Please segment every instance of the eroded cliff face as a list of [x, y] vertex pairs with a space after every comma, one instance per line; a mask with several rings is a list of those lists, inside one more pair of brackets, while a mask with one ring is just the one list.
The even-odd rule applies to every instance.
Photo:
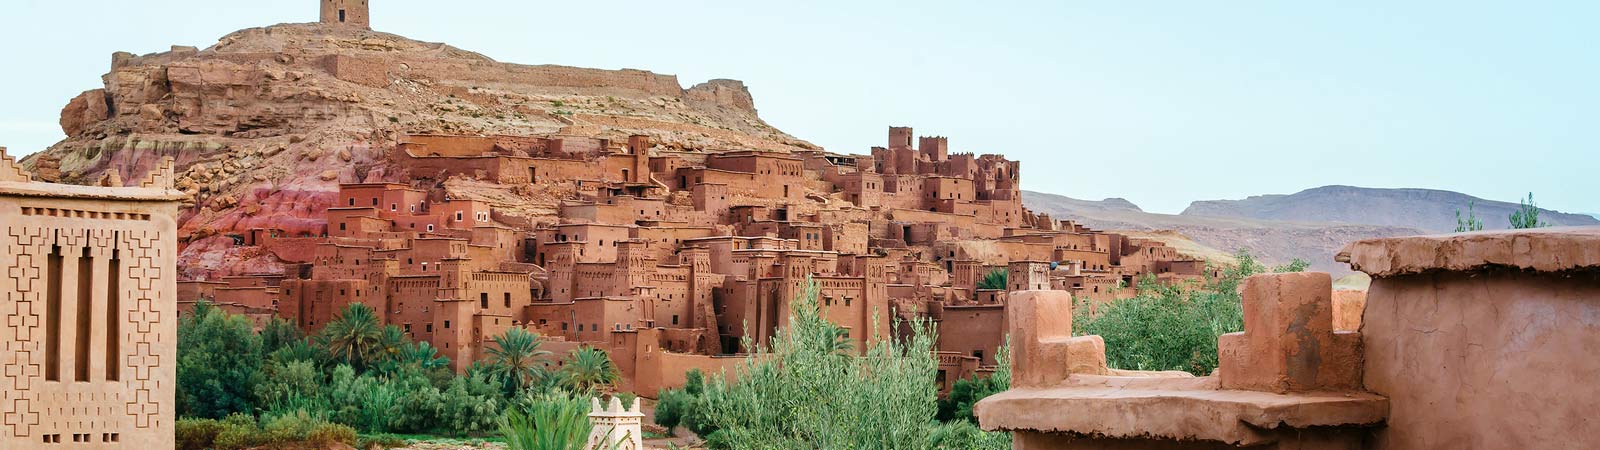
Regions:
[[[442, 44], [421, 42], [386, 33], [317, 24], [286, 24], [232, 32], [210, 48], [174, 47], [171, 51], [140, 56], [117, 52], [101, 87], [81, 93], [62, 109], [60, 124], [69, 138], [24, 161], [25, 167], [58, 166], [62, 182], [89, 183], [109, 172], [144, 173], [165, 155], [176, 158], [180, 189], [190, 194], [179, 227], [188, 243], [259, 227], [309, 231], [319, 222], [340, 182], [411, 181], [387, 165], [387, 153], [404, 134], [561, 134], [622, 140], [632, 134], [650, 135], [660, 151], [747, 148], [782, 151], [816, 148], [765, 123], [756, 114], [752, 97], [741, 81], [716, 79], [685, 90], [675, 77], [638, 70], [606, 70], [509, 64]], [[247, 254], [228, 258], [225, 242], [185, 247], [185, 268], [233, 273], [275, 269], [273, 263]]]

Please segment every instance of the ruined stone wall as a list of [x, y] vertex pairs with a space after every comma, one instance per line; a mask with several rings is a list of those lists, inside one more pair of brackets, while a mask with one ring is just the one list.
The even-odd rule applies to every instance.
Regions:
[[355, 59], [371, 58], [378, 59], [371, 64], [383, 64], [391, 70], [402, 71], [410, 78], [431, 79], [445, 86], [459, 86], [466, 87], [497, 83], [517, 84], [530, 91], [566, 94], [593, 94], [622, 93], [681, 98], [685, 92], [674, 75], [663, 75], [635, 69], [609, 70], [580, 68], [554, 65], [521, 65], [482, 61], [428, 59], [418, 58], [378, 58], [356, 55]]

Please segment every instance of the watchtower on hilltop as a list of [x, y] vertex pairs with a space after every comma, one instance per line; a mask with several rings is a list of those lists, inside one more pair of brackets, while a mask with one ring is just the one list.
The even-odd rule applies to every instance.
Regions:
[[355, 26], [365, 29], [370, 29], [369, 9], [367, 0], [320, 0], [320, 23]]

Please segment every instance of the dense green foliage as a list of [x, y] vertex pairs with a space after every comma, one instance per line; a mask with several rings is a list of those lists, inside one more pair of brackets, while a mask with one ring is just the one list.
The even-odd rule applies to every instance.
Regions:
[[1534, 202], [1531, 191], [1526, 199], [1519, 200], [1519, 209], [1513, 212], [1509, 218], [1511, 229], [1525, 229], [1545, 227], [1549, 226], [1548, 223], [1540, 221], [1539, 216], [1540, 210]]
[[252, 389], [263, 358], [260, 336], [253, 332], [251, 322], [243, 316], [229, 315], [202, 301], [196, 305], [193, 313], [180, 318], [178, 326], [177, 391], [177, 412], [183, 416], [219, 419], [238, 412], [252, 412]]
[[932, 324], [924, 322], [910, 323], [911, 336], [906, 340], [890, 339], [875, 343], [864, 356], [840, 349], [841, 329], [820, 316], [816, 300], [817, 288], [813, 283], [791, 303], [789, 322], [779, 329], [769, 345], [747, 342], [745, 347], [757, 349], [735, 376], [735, 383], [718, 376], [703, 380], [696, 373], [684, 390], [663, 393], [664, 402], [657, 407], [658, 418], [665, 409], [668, 423], [685, 425], [707, 439], [707, 446], [720, 449], [869, 448], [878, 449], [983, 448], [1010, 448], [1009, 434], [981, 432], [964, 420], [946, 424], [936, 421], [937, 408]]
[[1008, 282], [1008, 271], [1003, 269], [995, 269], [985, 274], [976, 284], [976, 289], [987, 290], [1000, 290], [1005, 289]]
[[[489, 363], [476, 365], [459, 377], [431, 344], [411, 342], [397, 326], [382, 326], [369, 306], [353, 303], [314, 336], [303, 336], [292, 323], [274, 318], [257, 334], [248, 320], [201, 302], [192, 313], [179, 318], [178, 412], [183, 419], [180, 437], [199, 448], [292, 447], [296, 439], [321, 439], [336, 431], [340, 441], [354, 444], [353, 432], [452, 435], [487, 435], [501, 430], [507, 409], [517, 403], [525, 412], [540, 407], [539, 401], [559, 395], [575, 398], [599, 392], [618, 381], [617, 369], [603, 350], [588, 348], [572, 356], [562, 373], [548, 371], [549, 353], [539, 349], [539, 337], [516, 327], [497, 339]], [[351, 430], [351, 440], [342, 440], [343, 430]]]
[[[1163, 285], [1148, 279], [1140, 280], [1139, 295], [1100, 306], [1096, 312], [1082, 304], [1074, 310], [1074, 332], [1081, 335], [1099, 335], [1105, 340], [1108, 364], [1115, 368], [1135, 370], [1181, 370], [1200, 375], [1210, 374], [1217, 366], [1217, 336], [1243, 330], [1243, 319], [1238, 288], [1246, 277], [1265, 272], [1266, 268], [1245, 251], [1236, 252], [1236, 264], [1223, 269], [1220, 276], [1207, 276], [1197, 285]], [[1305, 269], [1308, 263], [1297, 261], [1274, 269], [1280, 272], [1297, 272]]]

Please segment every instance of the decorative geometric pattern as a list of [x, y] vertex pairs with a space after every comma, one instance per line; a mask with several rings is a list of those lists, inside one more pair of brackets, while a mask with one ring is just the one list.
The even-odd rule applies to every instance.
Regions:
[[35, 333], [42, 330], [41, 274], [44, 256], [48, 250], [49, 240], [41, 227], [9, 227], [4, 244], [8, 247], [7, 261], [0, 261], [6, 268], [6, 278], [15, 284], [9, 290], [6, 304], [11, 306], [4, 311], [5, 325], [13, 338], [4, 343], [12, 358], [0, 362], [3, 388], [3, 423], [11, 437], [32, 437], [32, 429], [40, 424], [39, 400], [32, 384], [34, 380], [42, 378], [44, 357]]
[[131, 395], [126, 404], [126, 414], [132, 418], [136, 427], [145, 428], [157, 426], [154, 422], [160, 413], [159, 404], [154, 394], [159, 387], [157, 380], [152, 379], [152, 371], [162, 363], [154, 347], [158, 342], [159, 336], [155, 331], [160, 322], [162, 313], [158, 305], [163, 304], [159, 287], [162, 279], [162, 269], [156, 262], [161, 256], [160, 233], [151, 231], [123, 231], [118, 247], [124, 249], [127, 273], [125, 279], [130, 281], [132, 292], [126, 292], [133, 301], [127, 323], [132, 325], [131, 329], [125, 331], [127, 337], [125, 342], [132, 343], [132, 352], [126, 355], [126, 367], [132, 370], [133, 377], [125, 382]]

